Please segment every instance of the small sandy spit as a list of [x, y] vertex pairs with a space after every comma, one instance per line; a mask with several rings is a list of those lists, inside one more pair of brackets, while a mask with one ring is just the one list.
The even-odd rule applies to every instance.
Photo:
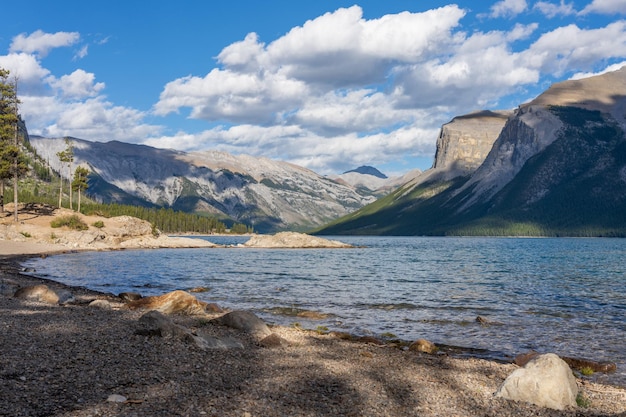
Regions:
[[[442, 354], [428, 354], [370, 340], [357, 340], [338, 335], [270, 325], [271, 335], [261, 340], [252, 333], [223, 325], [223, 312], [209, 309], [197, 314], [166, 314], [172, 328], [189, 337], [181, 338], [140, 331], [145, 310], [129, 308], [129, 303], [116, 295], [99, 293], [21, 274], [19, 262], [30, 255], [68, 251], [68, 246], [61, 242], [35, 242], [32, 236], [23, 240], [0, 240], [0, 417], [43, 416], [66, 417], [109, 416], [491, 416], [626, 416], [626, 389], [576, 379], [586, 406], [559, 411], [493, 397], [499, 386], [518, 366], [479, 359], [458, 359]], [[16, 298], [15, 291], [33, 285], [45, 285], [58, 293], [72, 294], [55, 304]], [[4, 231], [20, 232], [19, 226], [4, 224]], [[206, 340], [229, 341], [211, 347]], [[192, 343], [202, 336], [204, 345]]]

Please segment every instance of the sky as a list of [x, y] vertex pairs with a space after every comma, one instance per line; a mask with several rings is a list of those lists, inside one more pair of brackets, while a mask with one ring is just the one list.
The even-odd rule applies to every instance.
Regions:
[[132, 0], [25, 0], [2, 3], [0, 33], [0, 66], [17, 78], [20, 109], [30, 134], [51, 137], [68, 136], [100, 142], [115, 140], [183, 151], [214, 150], [265, 157], [295, 163], [325, 175], [339, 173], [364, 165], [374, 166], [388, 175], [399, 175], [415, 168], [426, 170], [432, 165], [439, 128], [455, 116], [483, 109], [513, 109], [537, 96], [555, 82], [602, 73], [626, 65], [626, 0], [488, 0], [455, 2], [420, 0], [315, 0], [148, 1]]

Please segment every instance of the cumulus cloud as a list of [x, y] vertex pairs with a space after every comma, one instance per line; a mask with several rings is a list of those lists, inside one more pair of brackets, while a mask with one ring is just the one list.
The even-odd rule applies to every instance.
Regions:
[[88, 97], [93, 97], [99, 94], [99, 92], [105, 88], [105, 84], [101, 82], [95, 83], [95, 74], [86, 72], [81, 69], [79, 69], [68, 75], [64, 75], [58, 79], [53, 78], [49, 80], [50, 85], [54, 88], [59, 90], [62, 96], [77, 99]]
[[527, 9], [527, 4], [526, 0], [501, 0], [490, 7], [491, 12], [490, 16], [494, 18], [505, 17], [514, 17], [523, 12]]
[[374, 160], [380, 163], [397, 162], [398, 154], [409, 156], [419, 156], [433, 153], [435, 145], [433, 139], [437, 134], [438, 128], [423, 128], [415, 124], [402, 127], [393, 131], [361, 136], [354, 132], [330, 137], [321, 136], [299, 126], [263, 126], [244, 124], [230, 127], [218, 127], [195, 134], [180, 132], [171, 136], [161, 136], [148, 139], [144, 143], [151, 146], [162, 148], [172, 148], [190, 151], [206, 149], [218, 150], [236, 154], [269, 155], [273, 158], [288, 160], [291, 162], [325, 174], [335, 173], [345, 168], [347, 160], [352, 164], [367, 164]]
[[562, 75], [568, 68], [593, 69], [597, 62], [626, 56], [626, 20], [611, 23], [605, 27], [597, 29], [582, 29], [573, 24], [555, 29], [544, 34], [523, 53], [525, 65], [547, 73]]
[[39, 131], [41, 135], [51, 137], [58, 137], [70, 135], [82, 138], [105, 141], [117, 139], [129, 142], [136, 142], [138, 138], [144, 138], [158, 134], [162, 128], [155, 126], [151, 126], [143, 123], [144, 113], [129, 107], [117, 106], [101, 97], [96, 97], [81, 101], [68, 103], [58, 102], [61, 106], [61, 110], [54, 119], [54, 123], [47, 125]]
[[549, 2], [543, 1], [539, 1], [533, 6], [533, 10], [537, 10], [538, 11], [548, 18], [553, 18], [557, 16], [564, 16], [573, 15], [577, 13], [572, 3], [565, 3], [565, 0], [561, 0], [560, 4], [556, 4]]
[[46, 56], [51, 49], [68, 46], [72, 45], [79, 41], [81, 35], [77, 32], [57, 32], [53, 34], [43, 32], [42, 30], [38, 30], [29, 35], [23, 34], [14, 37], [10, 48], [10, 52], [36, 53], [42, 58]]
[[626, 14], [626, 0], [593, 0], [592, 3], [585, 7], [580, 13], [582, 15], [593, 13], [610, 15], [615, 14]]
[[[166, 85], [154, 109], [156, 114], [165, 115], [190, 107], [190, 117], [214, 121], [242, 123], [263, 123], [293, 121], [302, 121], [323, 116], [320, 109], [314, 109], [320, 103], [347, 111], [347, 98], [354, 95], [339, 90], [359, 90], [361, 85], [389, 83], [395, 66], [426, 59], [447, 53], [463, 37], [452, 32], [466, 12], [456, 6], [448, 6], [421, 13], [402, 13], [369, 20], [363, 19], [361, 7], [355, 6], [326, 14], [295, 28], [268, 45], [261, 43], [256, 34], [250, 34], [242, 41], [228, 46], [217, 56], [222, 68], [215, 68], [203, 77], [190, 76], [172, 81]], [[320, 130], [336, 127], [337, 121], [320, 121]], [[330, 118], [337, 118], [329, 112], [325, 112]], [[351, 103], [358, 108], [360, 103]], [[337, 103], [329, 103], [334, 98]]]
[[9, 70], [11, 75], [18, 79], [18, 94], [23, 95], [34, 95], [36, 96], [46, 94], [48, 88], [45, 80], [50, 76], [50, 71], [42, 67], [39, 61], [32, 55], [24, 53], [11, 53], [4, 56], [0, 56], [0, 67]]

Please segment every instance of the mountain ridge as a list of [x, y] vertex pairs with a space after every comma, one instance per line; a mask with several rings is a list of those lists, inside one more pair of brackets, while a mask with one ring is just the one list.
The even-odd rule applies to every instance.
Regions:
[[[445, 164], [435, 163], [432, 168], [382, 199], [315, 231], [323, 234], [475, 235], [626, 236], [626, 82], [626, 66], [618, 71], [584, 79], [555, 84], [531, 102], [521, 105], [509, 116], [483, 161], [474, 169], [460, 170]], [[436, 162], [449, 143], [437, 148]], [[452, 123], [466, 118], [454, 118]]]
[[[172, 208], [176, 210], [217, 215], [228, 217], [238, 222], [252, 225], [258, 232], [272, 232], [280, 230], [303, 230], [319, 225], [346, 214], [374, 200], [373, 196], [359, 194], [354, 187], [332, 181], [305, 168], [284, 162], [248, 156], [237, 156], [215, 151], [207, 151], [187, 153], [169, 149], [161, 149], [115, 141], [107, 142], [92, 142], [71, 137], [74, 149], [75, 165], [87, 166], [92, 173], [87, 193], [98, 202], [119, 202]], [[56, 171], [63, 172], [56, 153], [65, 149], [65, 138], [45, 138], [31, 135], [30, 143], [37, 151]]]

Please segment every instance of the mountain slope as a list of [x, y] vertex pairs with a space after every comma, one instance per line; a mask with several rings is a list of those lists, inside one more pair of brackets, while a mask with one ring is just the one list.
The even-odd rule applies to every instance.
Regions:
[[[190, 212], [218, 214], [253, 226], [259, 233], [285, 229], [300, 230], [316, 226], [353, 211], [374, 200], [372, 196], [362, 196], [352, 187], [332, 181], [304, 168], [282, 162], [248, 156], [235, 156], [220, 152], [201, 152], [187, 153], [113, 141], [105, 143], [86, 141], [72, 138], [76, 165], [84, 165], [92, 171], [88, 193], [93, 198], [99, 201], [161, 206]], [[30, 142], [40, 155], [49, 162], [55, 170], [59, 171], [61, 167], [56, 153], [66, 148], [64, 139], [54, 138], [31, 137]]]
[[388, 197], [334, 222], [318, 232], [330, 234], [453, 235], [523, 235], [626, 236], [626, 79], [626, 67], [618, 71], [586, 79], [556, 84], [532, 102], [521, 106], [506, 122], [485, 159], [475, 171], [465, 174], [459, 170], [447, 170], [436, 166]]

